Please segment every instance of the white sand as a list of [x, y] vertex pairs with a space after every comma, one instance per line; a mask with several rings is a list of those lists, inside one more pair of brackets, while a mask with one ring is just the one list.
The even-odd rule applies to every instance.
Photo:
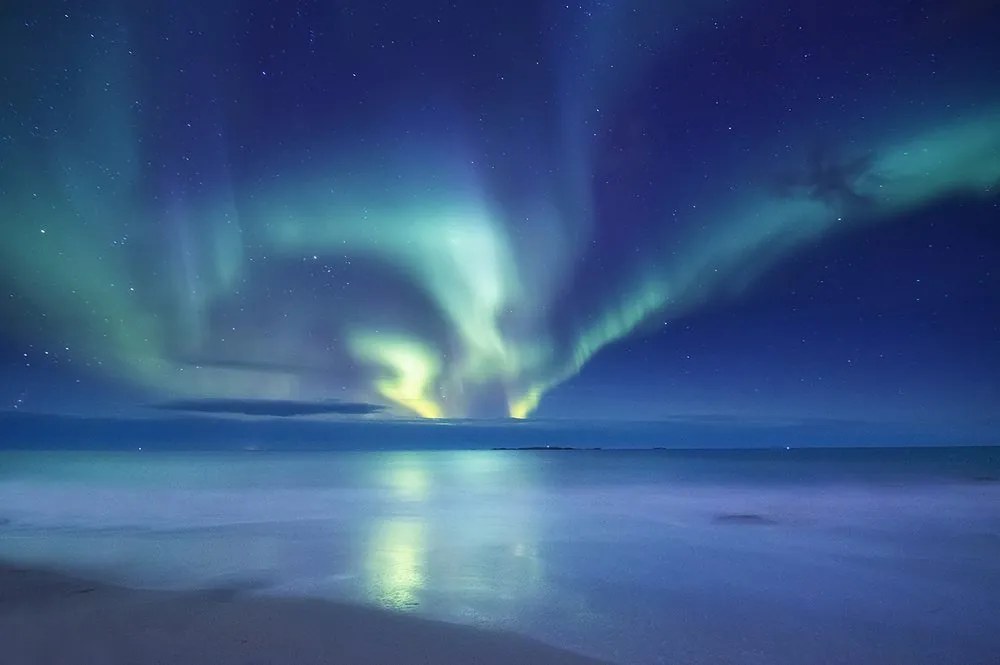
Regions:
[[356, 664], [387, 665], [406, 664], [519, 665], [538, 664], [595, 665], [599, 662], [521, 637], [318, 600], [262, 598], [231, 591], [208, 591], [193, 593], [137, 591], [90, 583], [44, 572], [0, 566], [0, 663], [7, 665], [153, 665], [265, 665]]

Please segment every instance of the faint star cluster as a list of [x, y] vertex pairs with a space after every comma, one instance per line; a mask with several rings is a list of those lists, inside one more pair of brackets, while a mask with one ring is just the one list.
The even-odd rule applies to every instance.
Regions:
[[[778, 3], [551, 2], [471, 3], [294, 2], [196, 3], [133, 6], [99, 0], [85, 9], [51, 1], [12, 7], [0, 21], [0, 80], [8, 92], [0, 122], [0, 283], [5, 291], [2, 359], [10, 369], [6, 401], [19, 410], [62, 385], [98, 389], [152, 397], [283, 400], [343, 399], [392, 407], [359, 415], [383, 418], [524, 417], [624, 410], [636, 417], [658, 417], [676, 410], [751, 410], [781, 404], [863, 410], [869, 389], [890, 396], [884, 410], [902, 412], [931, 395], [932, 376], [946, 375], [977, 409], [999, 397], [989, 369], [998, 369], [994, 222], [1000, 178], [1000, 92], [993, 79], [995, 15], [960, 21], [945, 10], [892, 1], [806, 8]], [[952, 358], [925, 368], [916, 358]]]

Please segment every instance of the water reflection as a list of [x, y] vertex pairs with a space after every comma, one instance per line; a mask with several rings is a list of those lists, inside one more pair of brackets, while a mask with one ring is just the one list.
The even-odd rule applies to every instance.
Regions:
[[392, 491], [394, 499], [404, 502], [418, 502], [423, 501], [427, 498], [430, 480], [427, 471], [419, 464], [419, 458], [398, 457], [394, 456], [389, 459], [384, 470], [381, 474], [383, 481]]
[[424, 523], [417, 519], [402, 518], [379, 521], [374, 524], [367, 563], [367, 574], [368, 592], [372, 600], [388, 608], [402, 610], [416, 606], [419, 602], [419, 596], [426, 583], [426, 536]]
[[533, 467], [517, 457], [484, 452], [455, 452], [451, 453], [395, 453], [380, 455], [373, 475], [382, 490], [378, 506], [368, 518], [368, 535], [360, 568], [365, 571], [365, 594], [369, 601], [394, 610], [410, 610], [419, 605], [422, 611], [450, 618], [496, 612], [495, 604], [503, 601], [505, 610], [515, 610], [538, 595], [544, 583], [542, 559], [539, 553], [536, 499], [532, 493]]

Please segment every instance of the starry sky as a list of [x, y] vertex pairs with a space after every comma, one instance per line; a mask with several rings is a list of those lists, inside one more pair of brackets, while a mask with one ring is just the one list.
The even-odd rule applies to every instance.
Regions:
[[843, 432], [846, 442], [867, 443], [887, 432], [940, 442], [983, 442], [1000, 434], [1000, 130], [1000, 13], [989, 0], [790, 2], [622, 0], [612, 1], [273, 0], [163, 2], [15, 0], [0, 8], [0, 317], [0, 420], [21, 430], [42, 418], [280, 420], [339, 423], [471, 422], [659, 422], [659, 432], [718, 422], [738, 446], [740, 423], [795, 424], [796, 437]]

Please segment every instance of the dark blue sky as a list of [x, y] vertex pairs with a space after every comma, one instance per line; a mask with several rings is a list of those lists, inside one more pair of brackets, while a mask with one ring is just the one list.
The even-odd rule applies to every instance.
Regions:
[[[177, 2], [155, 7], [123, 2], [67, 3], [9, 2], [0, 13], [0, 80], [8, 94], [0, 116], [0, 314], [0, 424], [11, 440], [64, 440], [77, 427], [98, 439], [119, 426], [127, 439], [161, 429], [163, 443], [203, 429], [208, 440], [246, 439], [248, 426], [284, 442], [326, 431], [362, 441], [414, 427], [413, 419], [443, 419], [486, 446], [505, 438], [614, 445], [783, 445], [789, 437], [807, 443], [996, 443], [1000, 398], [1000, 88], [997, 79], [999, 13], [990, 2], [580, 2]], [[432, 446], [435, 428], [412, 429]], [[508, 417], [533, 419], [535, 424], [500, 425]]]

